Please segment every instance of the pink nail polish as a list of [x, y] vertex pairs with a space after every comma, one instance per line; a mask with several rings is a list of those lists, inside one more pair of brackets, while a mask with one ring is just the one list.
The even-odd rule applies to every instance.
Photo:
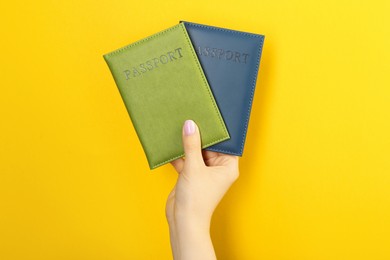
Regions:
[[195, 133], [195, 125], [194, 121], [190, 120], [186, 120], [184, 124], [184, 131], [185, 135], [191, 135]]

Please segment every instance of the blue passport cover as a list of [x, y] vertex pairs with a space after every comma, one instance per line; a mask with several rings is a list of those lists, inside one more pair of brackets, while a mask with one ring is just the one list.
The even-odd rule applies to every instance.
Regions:
[[265, 37], [261, 35], [205, 25], [182, 21], [189, 35], [200, 62], [223, 118], [231, 138], [205, 149], [208, 150], [242, 156], [245, 142], [257, 77], [264, 39]]

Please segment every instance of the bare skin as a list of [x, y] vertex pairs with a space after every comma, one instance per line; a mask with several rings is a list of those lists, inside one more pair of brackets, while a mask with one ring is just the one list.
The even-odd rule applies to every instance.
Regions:
[[210, 224], [211, 218], [215, 209], [223, 197], [239, 176], [238, 157], [217, 152], [202, 150], [199, 128], [192, 120], [187, 120], [183, 127], [182, 135], [185, 154], [185, 158], [179, 158], [171, 163], [177, 172], [179, 173], [177, 181], [167, 200], [166, 207], [166, 215], [169, 226], [172, 252], [174, 260], [206, 260], [217, 259], [210, 236]]

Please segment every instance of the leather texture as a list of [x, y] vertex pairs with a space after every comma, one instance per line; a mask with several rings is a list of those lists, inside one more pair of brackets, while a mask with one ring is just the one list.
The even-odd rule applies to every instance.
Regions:
[[245, 142], [255, 88], [262, 50], [265, 36], [260, 35], [193, 23], [182, 21], [184, 23], [214, 96], [230, 135], [230, 139], [211, 146], [205, 149], [224, 153], [242, 156]]
[[182, 141], [182, 127], [185, 120], [190, 119], [194, 120], [200, 129], [202, 146], [204, 148], [228, 139], [229, 135], [209, 86], [183, 24], [179, 24], [144, 39], [104, 55], [103, 56], [111, 72], [141, 143], [147, 158], [150, 170], [184, 156]]

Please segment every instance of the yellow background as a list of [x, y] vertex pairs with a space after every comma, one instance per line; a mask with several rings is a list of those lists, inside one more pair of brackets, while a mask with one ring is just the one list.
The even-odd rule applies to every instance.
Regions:
[[108, 68], [103, 59], [103, 54], [176, 24], [180, 19], [262, 34], [266, 36], [244, 155], [240, 160], [240, 177], [219, 206], [214, 216], [211, 232], [219, 259], [390, 259], [390, 32], [390, 1], [303, 0], [267, 1], [46, 1], [35, 1], [5, 1], [1, 2], [0, 135], [0, 259], [170, 259], [169, 235], [164, 213], [165, 200], [176, 179], [176, 174], [170, 164], [150, 172], [142, 149]]

